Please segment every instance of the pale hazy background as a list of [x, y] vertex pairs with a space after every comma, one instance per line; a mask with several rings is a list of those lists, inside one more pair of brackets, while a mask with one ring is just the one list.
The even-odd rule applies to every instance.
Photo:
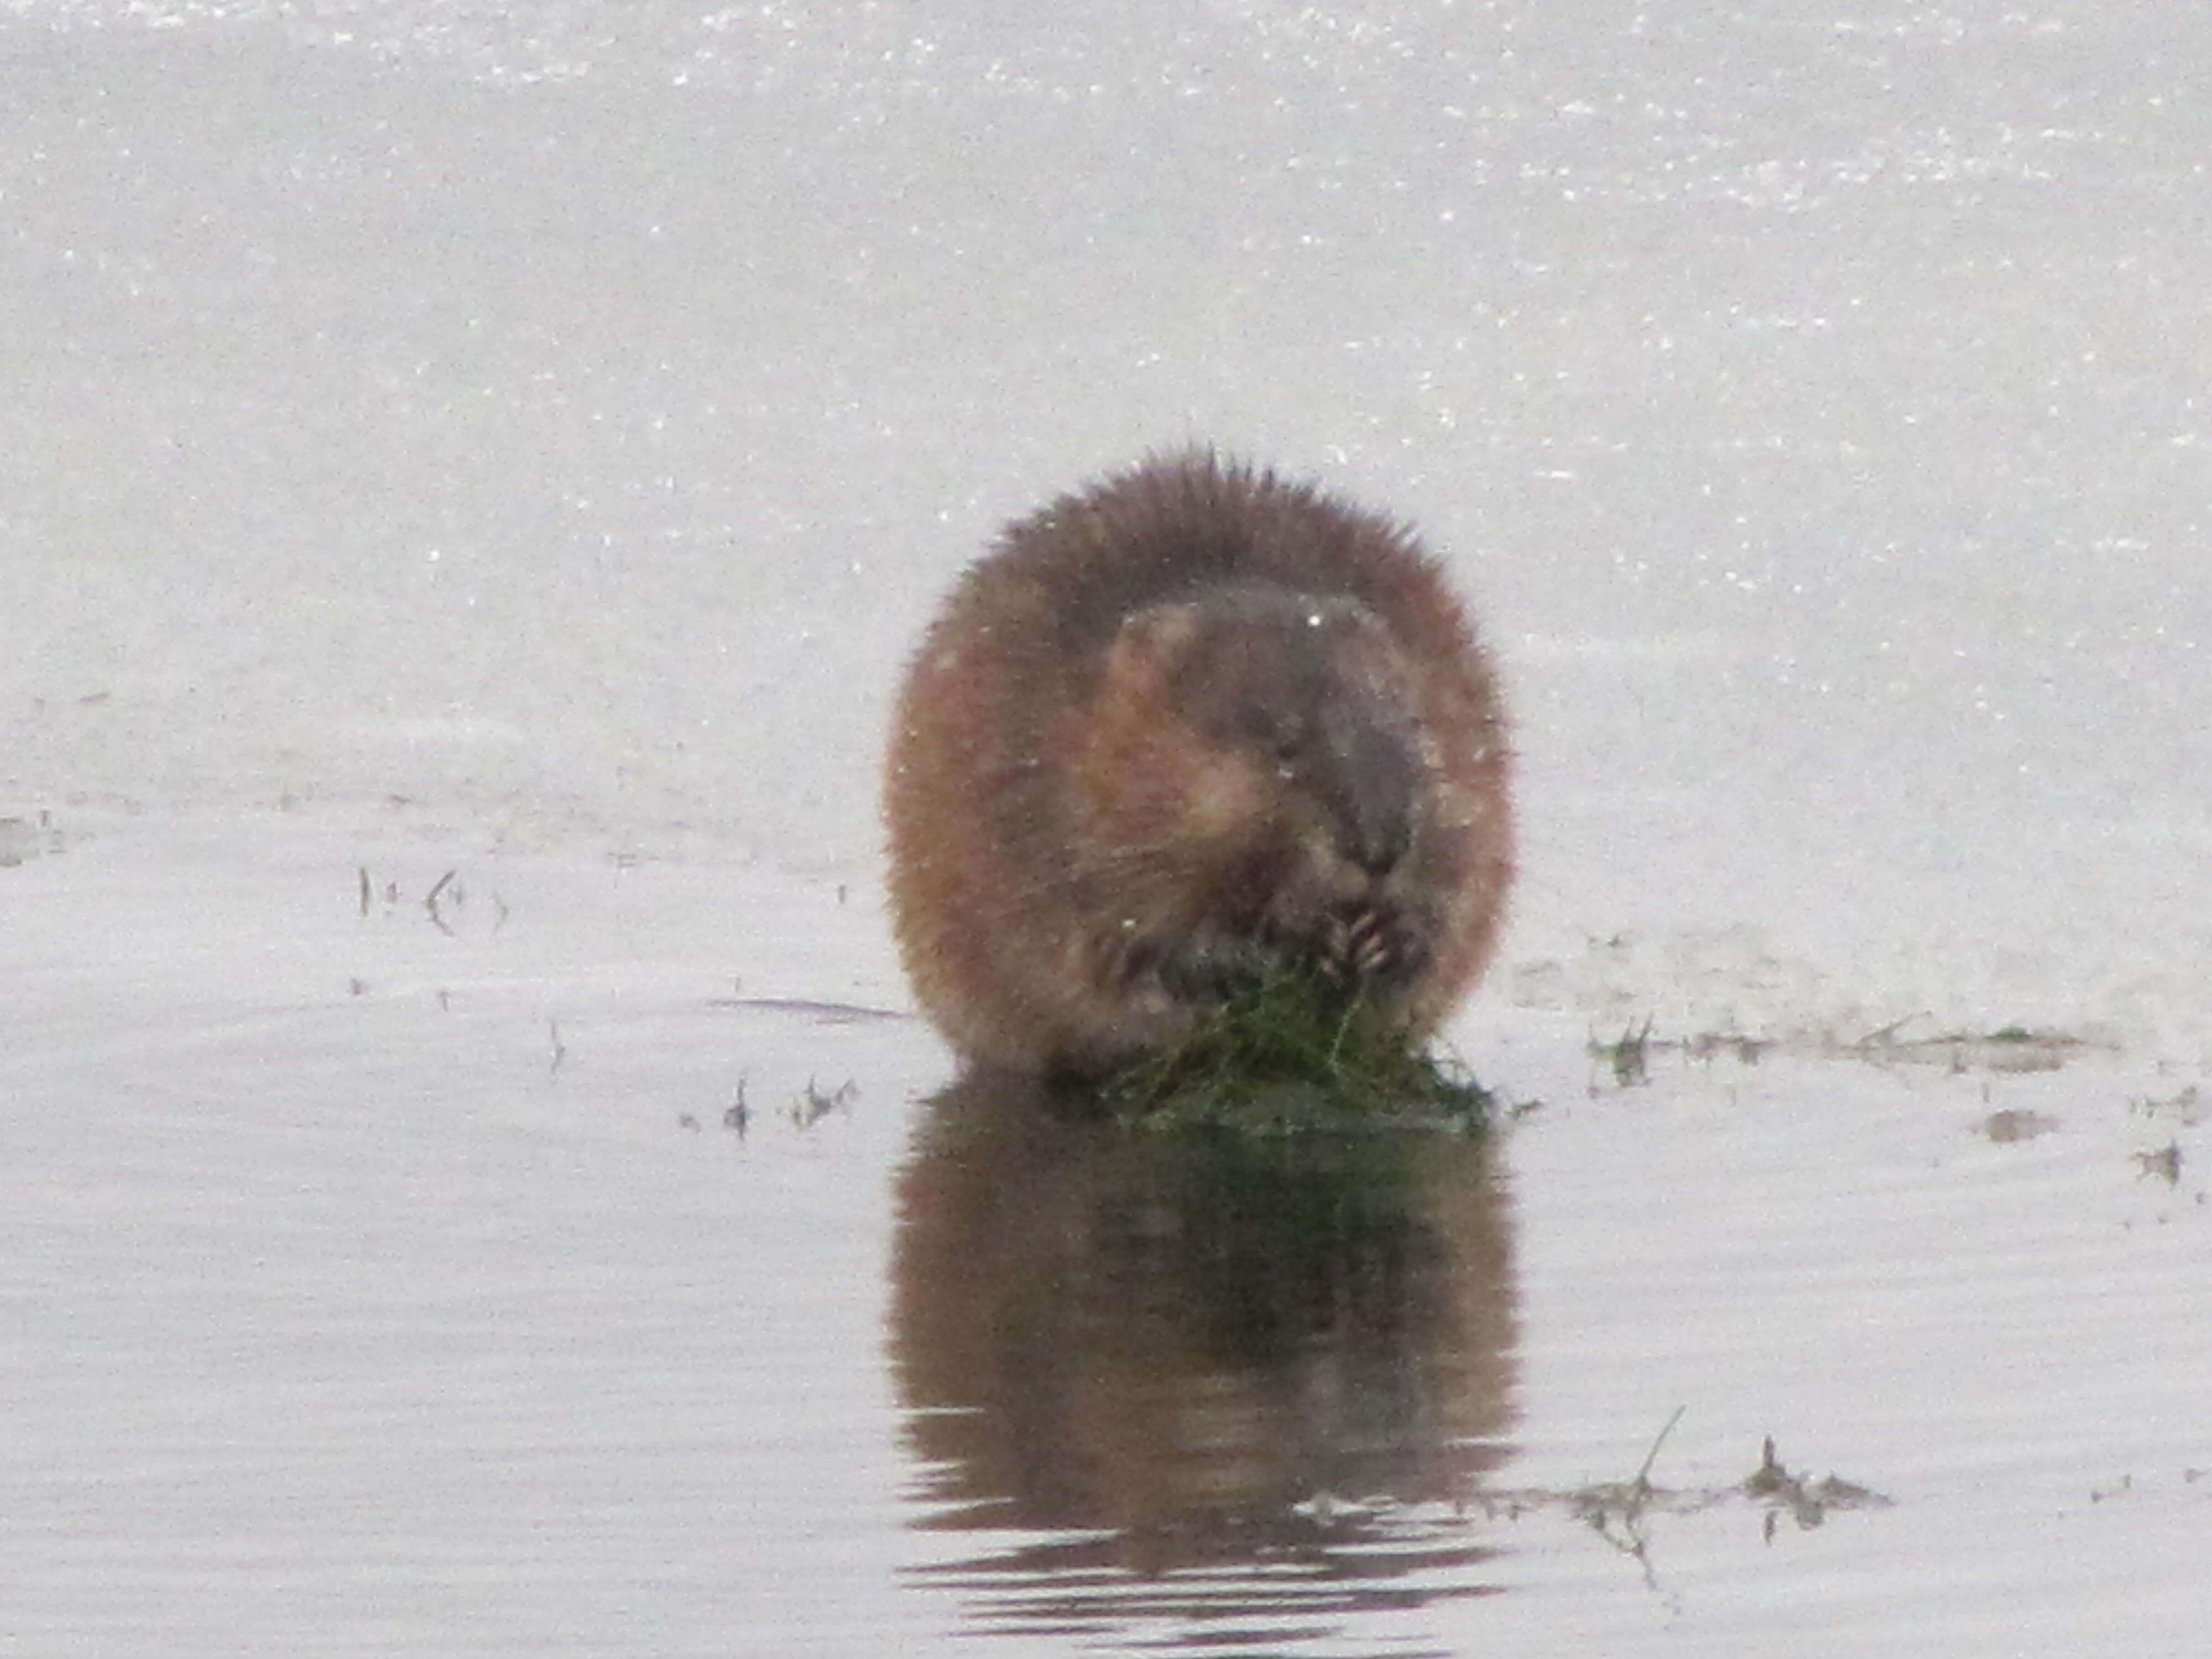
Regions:
[[403, 810], [506, 844], [741, 855], [866, 878], [878, 860], [873, 777], [890, 687], [933, 599], [1003, 519], [1149, 447], [1202, 439], [1310, 476], [1413, 520], [1447, 557], [1505, 659], [1526, 752], [1527, 872], [1508, 994], [1593, 1009], [1685, 998], [1684, 1018], [1818, 1025], [1900, 1017], [2098, 1024], [2197, 1046], [2212, 945], [2212, 27], [2187, 7], [2142, 3], [1334, 4], [246, 4], [9, 0], [0, 15], [0, 810]]

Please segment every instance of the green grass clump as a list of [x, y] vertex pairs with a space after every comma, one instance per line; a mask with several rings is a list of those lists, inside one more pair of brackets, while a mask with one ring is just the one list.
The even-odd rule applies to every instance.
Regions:
[[1408, 1044], [1404, 1030], [1342, 981], [1315, 969], [1285, 969], [1206, 1012], [1180, 1042], [1131, 1066], [1103, 1085], [1102, 1097], [1114, 1114], [1151, 1127], [1219, 1127], [1265, 1136], [1395, 1126], [1477, 1132], [1487, 1124], [1492, 1097], [1455, 1062], [1446, 1064]]

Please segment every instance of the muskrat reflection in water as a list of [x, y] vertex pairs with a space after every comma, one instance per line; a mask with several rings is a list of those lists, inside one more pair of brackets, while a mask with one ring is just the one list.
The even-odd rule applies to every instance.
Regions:
[[[1312, 1504], [1323, 1495], [1457, 1508], [1507, 1454], [1514, 1327], [1510, 1222], [1486, 1143], [1431, 1136], [1323, 1137], [1289, 1146], [1230, 1136], [1157, 1135], [1055, 1109], [1038, 1084], [988, 1071], [957, 1084], [932, 1102], [899, 1187], [890, 1340], [912, 1457], [926, 1473], [927, 1527], [1084, 1533], [1056, 1545], [1013, 1545], [958, 1570], [960, 1583], [1040, 1598], [1064, 1613], [1085, 1597], [1114, 1595], [1099, 1569], [1150, 1575], [1206, 1563], [1328, 1558], [1329, 1604], [1349, 1606], [1395, 1572], [1389, 1535], [1317, 1523]], [[1489, 1553], [1472, 1528], [1441, 1541], [1433, 1528], [1419, 1547], [1476, 1564]], [[1303, 1592], [1279, 1584], [1261, 1596], [1274, 1613]], [[1243, 1616], [1258, 1606], [1223, 1602], [1208, 1616]]]

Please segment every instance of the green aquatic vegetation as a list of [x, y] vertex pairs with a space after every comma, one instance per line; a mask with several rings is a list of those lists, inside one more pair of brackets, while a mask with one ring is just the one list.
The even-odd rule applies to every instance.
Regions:
[[1318, 970], [1286, 968], [1207, 1011], [1180, 1042], [1131, 1066], [1103, 1085], [1102, 1097], [1114, 1114], [1158, 1130], [1213, 1126], [1261, 1135], [1283, 1135], [1379, 1127], [1443, 1128], [1474, 1133], [1487, 1126], [1492, 1098], [1460, 1065], [1412, 1046], [1397, 1024], [1341, 981]]

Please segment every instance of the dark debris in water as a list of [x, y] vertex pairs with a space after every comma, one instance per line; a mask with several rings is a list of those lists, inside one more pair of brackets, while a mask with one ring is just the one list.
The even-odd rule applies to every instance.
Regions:
[[1991, 1111], [1982, 1121], [1982, 1132], [1993, 1144], [2006, 1145], [2026, 1141], [2051, 1132], [2059, 1127], [2059, 1120], [2049, 1115], [2024, 1109], [2008, 1108]]
[[1779, 1516], [1786, 1512], [1802, 1530], [1820, 1526], [1831, 1510], [1888, 1506], [1890, 1500], [1868, 1488], [1831, 1474], [1812, 1482], [1786, 1468], [1779, 1460], [1772, 1436], [1764, 1439], [1760, 1467], [1741, 1483], [1742, 1492], [1768, 1505], [1765, 1529], [1768, 1539], [1772, 1539]]
[[1626, 1026], [1615, 1038], [1591, 1038], [1587, 1051], [1611, 1071], [1615, 1086], [1629, 1089], [1650, 1083], [1653, 1061], [1661, 1057], [1702, 1062], [1725, 1060], [1755, 1066], [1770, 1054], [1822, 1060], [1847, 1059], [1881, 1065], [1937, 1066], [1955, 1073], [2014, 1073], [2056, 1071], [2103, 1046], [2093, 1038], [2058, 1030], [2008, 1025], [1984, 1032], [1952, 1030], [1917, 1036], [1907, 1032], [1923, 1016], [1917, 1015], [1855, 1036], [1819, 1032], [1759, 1036], [1732, 1031], [1695, 1032], [1678, 1036], [1655, 1036], [1651, 1018]]
[[1802, 1531], [1820, 1528], [1832, 1512], [1890, 1506], [1893, 1500], [1869, 1488], [1832, 1474], [1812, 1480], [1783, 1465], [1771, 1435], [1764, 1439], [1759, 1466], [1738, 1484], [1717, 1488], [1674, 1489], [1656, 1485], [1649, 1477], [1659, 1449], [1681, 1413], [1676, 1413], [1634, 1477], [1563, 1492], [1529, 1490], [1492, 1495], [1486, 1507], [1516, 1517], [1536, 1510], [1564, 1509], [1588, 1525], [1616, 1548], [1642, 1562], [1650, 1574], [1648, 1522], [1654, 1515], [1699, 1513], [1747, 1500], [1763, 1510], [1762, 1535], [1771, 1543], [1785, 1515]]

